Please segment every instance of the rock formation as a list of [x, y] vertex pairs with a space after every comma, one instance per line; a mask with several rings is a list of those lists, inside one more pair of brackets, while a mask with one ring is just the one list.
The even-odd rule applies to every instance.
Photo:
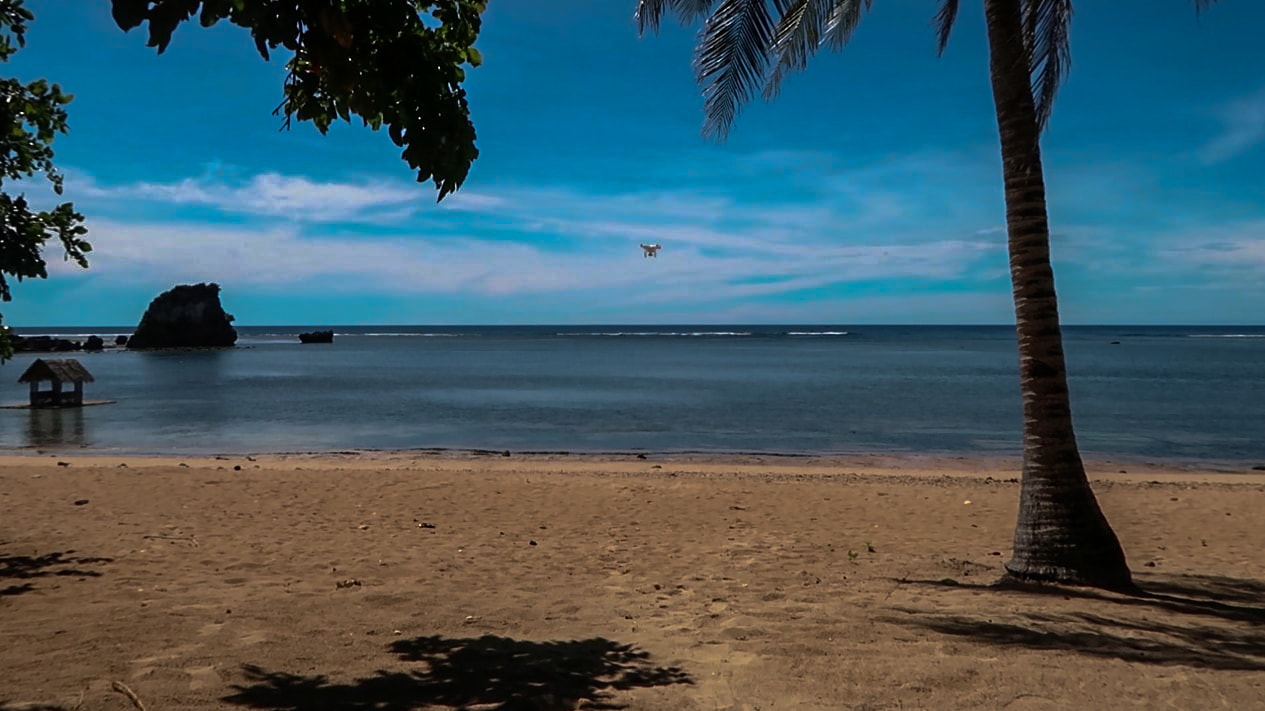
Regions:
[[23, 337], [19, 335], [12, 335], [11, 342], [15, 352], [62, 352], [77, 351], [83, 348], [81, 343], [67, 339], [44, 335]]
[[331, 329], [324, 331], [318, 331], [303, 333], [299, 333], [300, 342], [305, 344], [314, 343], [332, 343], [334, 338], [334, 333]]
[[127, 345], [128, 349], [201, 348], [230, 347], [236, 343], [237, 333], [231, 324], [234, 318], [223, 310], [219, 297], [220, 287], [214, 283], [192, 285], [181, 285], [161, 294], [152, 301]]
[[[89, 335], [82, 341], [46, 335], [26, 336], [11, 333], [10, 340], [14, 352], [31, 353], [53, 353], [78, 351], [97, 352], [103, 351], [107, 346], [105, 340], [95, 335]], [[126, 345], [126, 337], [120, 336], [122, 343], [115, 341], [116, 345]]]

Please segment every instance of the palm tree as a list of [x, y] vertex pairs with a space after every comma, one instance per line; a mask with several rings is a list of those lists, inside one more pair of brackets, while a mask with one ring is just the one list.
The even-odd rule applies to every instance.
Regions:
[[[1010, 577], [1023, 581], [1079, 584], [1125, 591], [1135, 589], [1125, 556], [1089, 485], [1075, 437], [1049, 245], [1049, 230], [1040, 141], [1056, 92], [1069, 67], [1069, 34], [1072, 0], [984, 0], [990, 58], [990, 74], [1002, 153], [1009, 257], [1019, 352], [1020, 383], [1023, 407], [1023, 461], [1019, 513], [1014, 535], [1013, 557], [1004, 565]], [[773, 99], [786, 75], [805, 67], [809, 58], [823, 45], [837, 50], [846, 45], [873, 0], [638, 0], [636, 15], [640, 31], [656, 30], [666, 9], [687, 23], [706, 17], [693, 62], [705, 103], [704, 135], [724, 139], [740, 108], [759, 87], [766, 99]], [[942, 0], [935, 18], [939, 51], [944, 50], [957, 17], [960, 0]], [[1217, 0], [1193, 0], [1198, 12]]]

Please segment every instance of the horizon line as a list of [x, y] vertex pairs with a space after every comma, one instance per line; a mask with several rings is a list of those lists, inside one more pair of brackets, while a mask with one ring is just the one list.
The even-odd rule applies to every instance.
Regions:
[[[647, 322], [523, 323], [353, 323], [334, 324], [314, 323], [269, 323], [251, 324], [233, 323], [233, 328], [377, 328], [381, 327], [396, 328], [567, 328], [602, 327], [669, 327], [692, 326], [722, 327], [755, 327], [796, 326], [869, 328], [908, 327], [988, 328], [1015, 327], [1014, 323], [853, 323], [785, 321], [781, 322], [682, 322]], [[1086, 328], [1110, 328], [1135, 327], [1158, 328], [1265, 328], [1265, 323], [1254, 324], [1244, 323], [1062, 323], [1061, 327]], [[21, 329], [111, 330], [116, 331], [135, 330], [139, 325], [74, 325], [47, 325], [7, 326], [14, 334], [21, 335]]]

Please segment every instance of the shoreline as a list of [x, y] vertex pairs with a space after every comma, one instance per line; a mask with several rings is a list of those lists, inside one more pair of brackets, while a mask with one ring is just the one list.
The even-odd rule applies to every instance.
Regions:
[[[772, 474], [777, 476], [852, 477], [900, 476], [928, 479], [943, 477], [1017, 482], [1023, 461], [1020, 456], [929, 452], [917, 453], [866, 453], [834, 454], [678, 451], [521, 451], [449, 448], [426, 448], [395, 450], [349, 450], [228, 453], [112, 452], [84, 450], [0, 451], [0, 467], [66, 459], [88, 466], [116, 466], [142, 462], [151, 467], [190, 466], [225, 468], [230, 464], [258, 467], [285, 465], [321, 470], [438, 469], [476, 465], [487, 471], [501, 471], [521, 465], [536, 466], [546, 465], [558, 473], [603, 469], [624, 474], [639, 472], [649, 475], [673, 471], [712, 474], [724, 472], [742, 475]], [[1103, 458], [1084, 458], [1086, 473], [1095, 482], [1152, 482], [1160, 480], [1202, 482], [1265, 482], [1265, 466], [1249, 462]]]
[[[54, 456], [101, 458], [114, 457], [137, 457], [151, 459], [200, 459], [258, 457], [301, 457], [352, 456], [364, 458], [387, 457], [436, 457], [487, 458], [508, 456], [532, 459], [569, 458], [597, 460], [614, 459], [651, 459], [725, 461], [773, 460], [847, 464], [890, 460], [895, 465], [925, 461], [973, 463], [990, 467], [1000, 462], [1020, 467], [1023, 455], [1017, 451], [978, 451], [951, 450], [893, 451], [871, 450], [843, 451], [789, 451], [682, 449], [492, 449], [481, 447], [436, 446], [392, 449], [388, 448], [358, 448], [226, 451], [119, 449], [83, 447], [65, 449], [24, 446], [20, 447], [0, 447], [0, 458]], [[1116, 465], [1175, 470], [1231, 472], [1243, 470], [1265, 472], [1265, 460], [1224, 458], [1165, 457], [1117, 453], [1081, 451], [1086, 470]]]

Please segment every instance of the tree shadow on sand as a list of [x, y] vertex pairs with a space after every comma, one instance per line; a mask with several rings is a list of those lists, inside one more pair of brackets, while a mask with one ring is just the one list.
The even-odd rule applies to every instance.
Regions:
[[[1039, 610], [962, 615], [928, 613], [922, 610], [897, 608], [907, 616], [886, 618], [891, 622], [925, 628], [943, 634], [960, 636], [991, 644], [1042, 650], [1055, 650], [1120, 659], [1129, 662], [1225, 670], [1265, 670], [1265, 582], [1217, 576], [1181, 575], [1144, 575], [1136, 580], [1142, 591], [1135, 595], [1119, 595], [1090, 589], [1026, 585], [1005, 581], [991, 585], [965, 584], [949, 579], [937, 581], [900, 581], [906, 584], [994, 591], [1020, 600], [1042, 601]], [[1066, 605], [1045, 603], [1051, 598], [1086, 601], [1093, 604], [1062, 610]]]
[[334, 711], [405, 711], [426, 707], [465, 708], [471, 706], [508, 711], [519, 709], [547, 710], [576, 708], [583, 700], [592, 709], [624, 709], [612, 699], [614, 692], [678, 684], [693, 684], [691, 677], [679, 668], [653, 665], [647, 652], [602, 638], [573, 641], [527, 641], [489, 635], [481, 637], [456, 639], [432, 636], [394, 642], [389, 648], [404, 661], [424, 665], [417, 670], [379, 671], [375, 676], [346, 683], [333, 683], [324, 676], [305, 676], [268, 671], [252, 665], [242, 667], [250, 685], [235, 686], [236, 692], [223, 700], [249, 708], [301, 711], [329, 710]]
[[8, 583], [15, 580], [27, 580], [50, 576], [83, 577], [98, 577], [102, 575], [99, 571], [86, 569], [78, 566], [93, 565], [112, 562], [112, 558], [94, 557], [71, 557], [76, 551], [69, 550], [36, 556], [8, 555], [0, 555], [0, 597], [16, 595], [35, 590], [34, 584], [29, 582]]

